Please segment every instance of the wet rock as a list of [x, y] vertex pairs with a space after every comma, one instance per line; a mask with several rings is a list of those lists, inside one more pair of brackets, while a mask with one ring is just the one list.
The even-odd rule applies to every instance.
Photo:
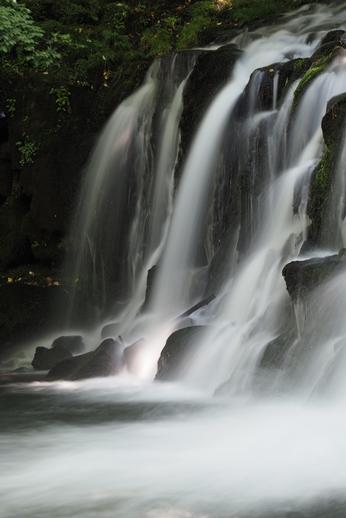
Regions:
[[287, 354], [292, 346], [298, 338], [298, 332], [295, 314], [294, 311], [294, 307], [291, 300], [288, 300], [282, 308], [283, 320], [279, 329], [276, 337], [268, 343], [264, 350], [263, 354], [260, 360], [259, 366], [264, 369], [279, 369], [283, 367]]
[[270, 342], [268, 344], [266, 347], [260, 362], [260, 367], [265, 369], [280, 368], [283, 366], [286, 355], [288, 351], [296, 339], [296, 330], [294, 326], [291, 330], [285, 333], [281, 334]]
[[72, 353], [68, 350], [63, 347], [53, 348], [55, 349], [50, 349], [43, 347], [37, 347], [35, 353], [32, 363], [32, 366], [37, 370], [49, 370], [53, 368], [61, 362], [67, 359], [72, 357]]
[[333, 43], [338, 43], [345, 44], [346, 42], [346, 33], [345, 31], [340, 29], [336, 29], [336, 30], [331, 31], [326, 34], [321, 41], [320, 47], [322, 47], [327, 44]]
[[283, 270], [283, 275], [286, 283], [287, 289], [293, 301], [297, 300], [301, 297], [308, 295], [312, 290], [330, 278], [335, 274], [346, 270], [346, 256], [340, 254], [322, 258], [315, 258], [303, 261], [294, 261], [285, 266]]
[[217, 94], [228, 81], [232, 71], [232, 68], [242, 53], [236, 45], [231, 44], [220, 47], [217, 51], [203, 51], [199, 53], [195, 67], [187, 83], [184, 93], [184, 108], [181, 121], [181, 151], [180, 164], [177, 169], [180, 170], [198, 127], [209, 106]]
[[[290, 86], [306, 72], [312, 64], [309, 58], [304, 59], [299, 58], [290, 61], [277, 63], [258, 69], [252, 73], [250, 80], [239, 100], [236, 108], [238, 117], [248, 116], [251, 111], [268, 111], [273, 109], [274, 105], [275, 95], [277, 104], [279, 104], [285, 96]], [[251, 97], [250, 92], [257, 94]]]
[[295, 91], [295, 107], [297, 107], [301, 98], [313, 81], [321, 74], [339, 57], [343, 57], [346, 40], [344, 35], [333, 35], [333, 33], [339, 31], [334, 31], [329, 34], [329, 39], [325, 40], [318, 48], [310, 59], [310, 66], [304, 73], [298, 86]]
[[318, 48], [313, 55], [312, 58], [314, 61], [322, 56], [325, 56], [332, 52], [335, 49], [339, 47], [346, 48], [346, 32], [343, 30], [333, 30], [328, 33], [322, 40]]
[[85, 351], [85, 345], [82, 336], [77, 335], [75, 336], [61, 336], [54, 340], [51, 346], [53, 348], [62, 348], [69, 351], [74, 355], [79, 354]]
[[193, 327], [189, 327], [175, 331], [168, 339], [159, 359], [156, 380], [163, 381], [170, 381], [176, 379], [178, 374], [183, 367], [187, 356], [194, 353], [198, 348], [203, 334], [207, 328], [206, 326], [195, 326]]
[[212, 294], [207, 297], [187, 310], [182, 314], [178, 317], [178, 320], [187, 318], [188, 317], [192, 315], [199, 310], [206, 307], [214, 300], [215, 300], [215, 296], [216, 295]]
[[326, 147], [321, 161], [313, 173], [312, 176], [307, 209], [307, 214], [311, 220], [311, 224], [308, 231], [308, 245], [321, 245], [323, 221], [328, 217], [329, 200], [332, 194], [333, 183], [338, 166], [341, 146], [343, 145], [343, 138], [346, 119], [346, 94], [342, 94], [330, 100], [328, 104], [326, 113], [322, 121], [322, 127], [324, 139]]
[[104, 340], [96, 350], [82, 355], [76, 356], [61, 362], [48, 372], [48, 380], [69, 380], [73, 381], [101, 377], [108, 377], [119, 373], [123, 366], [122, 347], [120, 343], [110, 338]]
[[346, 119], [346, 92], [331, 99], [328, 103], [326, 113], [322, 121], [322, 127], [324, 139], [328, 147], [331, 147], [337, 144], [338, 139], [342, 139], [342, 132], [339, 130], [344, 126]]
[[148, 307], [150, 303], [152, 298], [155, 280], [156, 280], [158, 272], [158, 265], [154, 265], [153, 267], [148, 270], [147, 279], [147, 285], [146, 290], [145, 301], [143, 305], [143, 309], [147, 308]]

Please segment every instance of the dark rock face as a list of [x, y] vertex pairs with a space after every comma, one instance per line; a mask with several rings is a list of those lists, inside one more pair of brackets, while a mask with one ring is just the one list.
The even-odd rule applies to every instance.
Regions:
[[38, 332], [43, 334], [50, 330], [56, 330], [63, 324], [62, 320], [62, 316], [59, 311], [59, 307], [67, 307], [69, 296], [68, 292], [60, 287], [45, 287], [29, 285], [23, 285], [19, 284], [7, 284], [0, 287], [0, 356], [14, 350], [12, 349], [21, 342], [29, 340], [37, 336]]
[[156, 380], [163, 381], [170, 381], [176, 379], [178, 373], [183, 365], [187, 355], [195, 352], [198, 348], [200, 340], [203, 334], [206, 330], [206, 326], [196, 326], [182, 329], [174, 332], [168, 339], [159, 359]]
[[54, 340], [51, 347], [57, 349], [63, 349], [67, 350], [73, 354], [79, 354], [85, 351], [85, 345], [82, 337], [77, 335], [78, 336], [61, 336]]
[[321, 245], [323, 230], [323, 222], [327, 217], [328, 203], [333, 193], [333, 185], [338, 164], [339, 156], [343, 138], [346, 119], [346, 93], [334, 98], [329, 101], [326, 113], [322, 121], [322, 127], [324, 140], [326, 144], [326, 148], [321, 161], [313, 173], [311, 184], [307, 209], [307, 213], [311, 221], [308, 233], [308, 245]]
[[327, 35], [323, 38], [319, 47], [316, 51], [313, 56], [312, 55], [313, 60], [317, 59], [330, 53], [337, 48], [346, 48], [346, 32], [343, 30], [333, 30], [326, 34]]
[[[311, 65], [311, 60], [308, 58], [305, 59], [299, 58], [290, 61], [277, 63], [258, 69], [252, 74], [251, 78], [240, 99], [237, 106], [237, 113], [239, 117], [243, 117], [249, 115], [250, 110], [263, 111], [268, 111], [273, 109], [275, 82], [277, 82], [276, 91], [278, 105], [282, 101], [289, 87], [307, 71]], [[250, 87], [256, 94], [253, 98], [249, 95], [250, 91]]]
[[155, 281], [157, 277], [158, 273], [158, 269], [159, 267], [158, 265], [154, 265], [148, 272], [147, 277], [147, 285], [146, 289], [145, 300], [143, 305], [143, 309], [147, 308], [149, 305], [151, 301], [153, 293]]
[[189, 149], [198, 127], [209, 106], [217, 94], [227, 82], [231, 75], [233, 66], [241, 55], [239, 48], [232, 44], [223, 46], [216, 51], [207, 51], [201, 52], [197, 59], [195, 67], [187, 83], [184, 94], [184, 108], [181, 123], [182, 150], [181, 157], [181, 165], [184, 161], [188, 150]]
[[288, 300], [285, 304], [282, 310], [284, 317], [281, 327], [278, 331], [278, 336], [268, 343], [264, 351], [260, 361], [260, 368], [269, 369], [280, 369], [283, 365], [288, 352], [297, 339], [298, 337], [298, 333], [296, 320], [294, 312], [294, 308], [291, 300]]
[[346, 118], [346, 95], [345, 93], [332, 98], [329, 102], [327, 108], [326, 114], [322, 121], [322, 126], [323, 134], [326, 145], [330, 148], [337, 144], [338, 140], [342, 138], [342, 134], [340, 130], [343, 126], [345, 122]]
[[346, 257], [342, 255], [335, 255], [329, 257], [306, 260], [307, 261], [294, 261], [285, 266], [283, 270], [283, 274], [287, 287], [287, 289], [293, 301], [295, 301], [299, 298], [307, 295], [315, 288], [330, 278], [335, 274], [346, 270]]
[[109, 338], [102, 342], [95, 351], [74, 357], [61, 362], [51, 369], [48, 375], [48, 380], [69, 380], [73, 381], [101, 377], [107, 377], [119, 373], [123, 365], [122, 354], [122, 346], [113, 339]]
[[49, 370], [53, 368], [61, 362], [67, 359], [72, 357], [72, 353], [63, 347], [60, 347], [52, 349], [48, 349], [44, 347], [38, 347], [35, 352], [34, 358], [32, 362], [32, 366], [37, 370]]

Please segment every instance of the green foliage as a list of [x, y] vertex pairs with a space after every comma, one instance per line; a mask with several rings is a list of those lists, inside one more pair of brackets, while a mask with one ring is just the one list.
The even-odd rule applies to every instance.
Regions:
[[34, 164], [34, 159], [39, 149], [39, 145], [37, 143], [30, 139], [28, 135], [25, 132], [21, 141], [16, 142], [17, 149], [20, 155], [19, 164], [23, 167]]
[[51, 43], [55, 41], [61, 45], [61, 39], [52, 36], [52, 42], [45, 43], [44, 38], [45, 34], [43, 29], [33, 20], [30, 10], [21, 4], [17, 4], [14, 0], [2, 0], [4, 4], [0, 6], [0, 56], [2, 56], [5, 67], [13, 72], [21, 73], [25, 67], [30, 67], [45, 72], [54, 64], [58, 62], [61, 58], [61, 54], [55, 49]]
[[269, 18], [286, 11], [295, 9], [307, 2], [303, 0], [233, 0], [229, 9], [229, 14], [237, 23], [246, 24], [261, 19]]
[[177, 38], [177, 48], [182, 49], [192, 47], [198, 45], [198, 38], [201, 32], [209, 27], [213, 21], [213, 15], [215, 15], [215, 4], [211, 1], [205, 0], [196, 3], [192, 5], [188, 12], [190, 20], [185, 23], [180, 32]]
[[57, 88], [52, 88], [50, 91], [50, 95], [53, 95], [55, 98], [56, 108], [58, 113], [69, 113], [71, 112], [71, 108], [70, 99], [71, 93], [66, 87], [62, 86]]
[[30, 56], [37, 48], [39, 43], [43, 36], [43, 31], [34, 21], [29, 10], [22, 5], [16, 3], [12, 0], [3, 0], [0, 10], [0, 55], [12, 54], [22, 55], [23, 57]]
[[163, 55], [169, 53], [172, 49], [172, 39], [171, 35], [167, 29], [161, 28], [152, 28], [146, 30], [143, 35], [141, 39], [141, 43], [143, 48], [151, 57]]
[[11, 97], [13, 98], [8, 98], [6, 101], [6, 108], [7, 114], [11, 117], [13, 117], [15, 115], [16, 109], [16, 102], [17, 104], [16, 98]]

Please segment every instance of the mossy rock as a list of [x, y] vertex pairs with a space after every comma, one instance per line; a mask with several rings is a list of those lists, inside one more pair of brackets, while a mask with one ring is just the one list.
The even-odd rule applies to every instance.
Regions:
[[308, 243], [311, 245], [318, 245], [321, 237], [322, 225], [331, 191], [333, 181], [337, 166], [340, 149], [340, 145], [342, 145], [343, 130], [346, 120], [346, 93], [329, 100], [327, 111], [322, 121], [322, 126], [324, 139], [326, 146], [323, 156], [319, 164], [313, 173], [312, 177], [307, 210], [307, 214], [311, 221], [308, 233]]
[[340, 54], [340, 50], [346, 48], [346, 31], [332, 31], [327, 34], [314, 54], [311, 59], [311, 64], [310, 66], [303, 76], [295, 92], [295, 106], [298, 106], [300, 100], [314, 80], [325, 71], [328, 67]]

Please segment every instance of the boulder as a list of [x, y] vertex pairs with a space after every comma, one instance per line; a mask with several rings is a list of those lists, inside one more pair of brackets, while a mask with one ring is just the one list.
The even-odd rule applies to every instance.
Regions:
[[49, 370], [53, 368], [61, 362], [67, 359], [72, 357], [72, 353], [68, 350], [63, 347], [53, 348], [55, 349], [50, 349], [43, 347], [37, 347], [35, 353], [32, 363], [32, 366], [37, 370]]
[[178, 374], [183, 366], [187, 355], [192, 354], [198, 349], [200, 341], [207, 328], [206, 326], [195, 326], [193, 327], [189, 327], [175, 331], [168, 339], [159, 359], [156, 380], [163, 381], [171, 381], [177, 378]]
[[323, 134], [325, 142], [329, 148], [333, 147], [333, 146], [339, 142], [337, 141], [342, 139], [343, 133], [339, 129], [343, 127], [346, 120], [346, 93], [344, 93], [339, 95], [332, 98], [328, 103], [326, 113], [322, 121], [322, 126]]
[[69, 351], [74, 355], [79, 354], [85, 351], [85, 345], [82, 336], [77, 335], [75, 336], [61, 336], [54, 340], [51, 346], [54, 349], [60, 349], [62, 348]]
[[119, 373], [123, 367], [122, 348], [121, 344], [110, 338], [103, 341], [95, 351], [70, 358], [56, 365], [48, 374], [48, 380], [69, 380], [73, 381], [94, 378], [111, 376]]
[[294, 302], [301, 297], [305, 297], [307, 295], [314, 289], [330, 278], [335, 274], [346, 270], [346, 256], [341, 253], [338, 255], [329, 256], [322, 258], [314, 258], [303, 261], [294, 261], [286, 265], [283, 270], [283, 274], [289, 294]]

